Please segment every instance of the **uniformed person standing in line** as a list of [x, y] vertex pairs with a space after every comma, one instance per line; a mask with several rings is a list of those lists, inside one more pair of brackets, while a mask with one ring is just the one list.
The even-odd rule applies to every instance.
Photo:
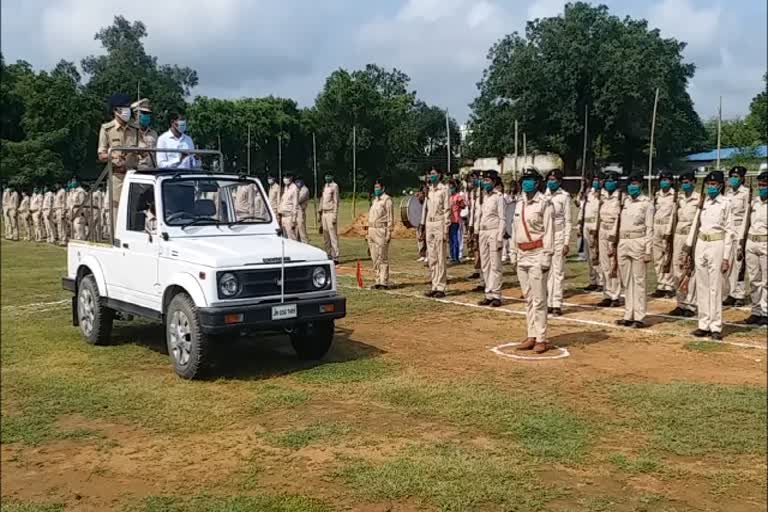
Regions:
[[627, 327], [644, 328], [647, 308], [646, 283], [647, 266], [652, 260], [652, 251], [654, 232], [654, 212], [653, 205], [649, 198], [642, 193], [643, 175], [635, 174], [629, 177], [626, 195], [622, 203], [620, 214], [621, 217], [618, 248], [618, 264], [620, 276], [625, 295], [625, 306], [624, 317], [615, 323]]
[[620, 194], [618, 190], [618, 173], [611, 171], [606, 171], [604, 185], [605, 192], [601, 198], [599, 234], [599, 251], [600, 269], [604, 285], [604, 299], [597, 305], [601, 307], [620, 307], [621, 282], [618, 276], [612, 278], [612, 259], [609, 255], [616, 235], [616, 223], [620, 210]]
[[485, 281], [483, 273], [481, 272], [482, 266], [482, 261], [479, 238], [479, 229], [482, 219], [482, 208], [484, 203], [483, 182], [485, 171], [476, 171], [474, 179], [474, 190], [473, 199], [472, 218], [473, 238], [472, 242], [474, 247], [474, 267], [475, 271], [470, 277], [470, 279], [479, 278], [480, 282], [473, 291], [484, 292], [485, 288]]
[[479, 251], [481, 255], [483, 281], [485, 285], [485, 298], [478, 304], [482, 306], [500, 307], [503, 276], [501, 259], [506, 225], [505, 214], [506, 206], [501, 189], [501, 180], [495, 172], [486, 174], [483, 180], [483, 195], [485, 193], [479, 227]]
[[[43, 197], [43, 201], [42, 216], [47, 235], [47, 242], [50, 244], [55, 244], [57, 240], [57, 232], [56, 228], [57, 220], [57, 213], [55, 207], [55, 196], [54, 192], [46, 187]], [[59, 188], [57, 184], [55, 188]]]
[[90, 217], [87, 204], [87, 195], [85, 191], [75, 179], [72, 180], [72, 195], [70, 217], [72, 221], [72, 238], [75, 240], [85, 240], [87, 228], [88, 218]]
[[748, 325], [768, 325], [768, 290], [767, 286], [768, 278], [768, 171], [764, 171], [757, 176], [758, 183], [757, 196], [753, 198], [751, 205], [750, 222], [747, 235], [746, 250], [746, 267], [750, 282], [752, 307], [750, 316], [744, 323]]
[[421, 224], [425, 229], [427, 245], [427, 257], [431, 278], [431, 289], [424, 294], [429, 297], [444, 298], [447, 287], [447, 273], [446, 269], [448, 234], [450, 223], [450, 200], [448, 188], [440, 183], [441, 172], [433, 168], [428, 175], [429, 187], [425, 201], [425, 208], [422, 213], [422, 219]]
[[19, 192], [15, 189], [11, 189], [8, 200], [8, 210], [9, 228], [10, 240], [19, 241], [19, 217], [18, 219], [20, 201]]
[[298, 189], [294, 181], [294, 176], [291, 174], [286, 174], [283, 178], [284, 189], [282, 192], [278, 208], [278, 214], [281, 220], [280, 224], [282, 228], [284, 236], [292, 240], [298, 240], [298, 233], [297, 229], [299, 212], [298, 193]]
[[367, 237], [376, 281], [373, 287], [375, 289], [389, 289], [389, 246], [394, 226], [394, 212], [392, 199], [385, 191], [386, 187], [382, 179], [378, 178], [374, 183], [373, 197], [368, 216], [368, 228]]
[[655, 193], [654, 206], [655, 213], [653, 239], [653, 259], [657, 282], [656, 289], [651, 296], [656, 298], [669, 297], [675, 297], [676, 295], [673, 277], [671, 273], [664, 273], [664, 263], [668, 256], [668, 239], [673, 236], [672, 229], [673, 212], [675, 207], [672, 171], [662, 170], [659, 173], [659, 190]]
[[697, 214], [700, 195], [695, 189], [695, 174], [688, 170], [680, 175], [680, 191], [678, 195], [677, 210], [677, 226], [674, 234], [672, 262], [673, 280], [676, 291], [677, 307], [668, 314], [672, 316], [679, 316], [687, 318], [696, 316], [696, 292], [695, 279], [690, 280], [687, 291], [680, 287], [683, 277], [683, 270], [678, 263], [682, 257], [687, 238]]
[[726, 256], [729, 260], [729, 270], [724, 283], [723, 295], [726, 297], [723, 306], [744, 306], [746, 294], [744, 281], [738, 281], [739, 268], [737, 264], [738, 254], [742, 238], [746, 235], [745, 228], [746, 214], [749, 207], [749, 188], [745, 186], [744, 181], [747, 170], [744, 166], [735, 166], [730, 171], [725, 193], [725, 197], [731, 201], [735, 238], [730, 254]]
[[235, 212], [237, 220], [242, 220], [252, 218], [255, 216], [254, 208], [255, 206], [255, 200], [254, 195], [257, 193], [253, 184], [247, 181], [237, 185], [235, 196]]
[[[139, 137], [138, 130], [130, 124], [131, 116], [130, 99], [126, 94], [117, 93], [110, 97], [110, 105], [114, 118], [110, 121], [101, 125], [99, 136], [98, 151], [98, 157], [100, 161], [107, 162], [109, 148], [114, 147], [121, 147], [138, 146]], [[112, 199], [113, 223], [116, 219], [118, 207], [123, 183], [126, 171], [137, 167], [137, 154], [124, 154], [118, 150], [111, 153], [112, 165]]]
[[527, 338], [516, 350], [532, 350], [538, 354], [548, 351], [547, 332], [547, 281], [554, 251], [554, 239], [555, 235], [552, 202], [538, 190], [542, 177], [534, 168], [525, 169], [522, 176], [522, 194], [518, 202], [514, 217], [514, 241], [513, 248], [516, 253], [518, 278], [526, 301]]
[[32, 223], [32, 227], [34, 232], [34, 239], [37, 243], [43, 241], [42, 218], [42, 195], [39, 188], [36, 187], [33, 192], [30, 202], [30, 210]]
[[66, 245], [68, 239], [67, 218], [67, 192], [64, 187], [60, 187], [55, 194], [53, 208], [53, 213], [56, 225], [57, 241], [60, 245]]
[[[138, 132], [138, 147], [154, 149], [157, 145], [158, 136], [157, 132], [150, 127], [152, 118], [152, 111], [150, 103], [146, 97], [131, 104], [131, 108], [135, 115], [135, 120]], [[158, 167], [156, 159], [155, 153], [148, 152], [146, 153], [139, 153], [138, 158], [138, 169], [153, 169]]]
[[302, 178], [298, 178], [296, 181], [296, 185], [298, 190], [298, 199], [299, 209], [297, 217], [297, 223], [298, 239], [303, 243], [309, 243], [309, 240], [306, 225], [306, 212], [310, 197], [310, 193], [309, 189]]
[[589, 271], [589, 285], [583, 289], [590, 292], [602, 290], [603, 286], [602, 272], [596, 257], [599, 253], [599, 240], [597, 231], [598, 227], [598, 218], [600, 203], [600, 195], [603, 194], [601, 176], [598, 170], [590, 182], [590, 188], [586, 194], [586, 198], [580, 198], [580, 201], [586, 201], [586, 205], [579, 204], [579, 209], [577, 225], [581, 225], [583, 220], [583, 231], [581, 235], [584, 241], [584, 251], [587, 264]]
[[547, 175], [547, 189], [545, 194], [552, 204], [555, 234], [553, 259], [548, 278], [548, 312], [556, 316], [562, 316], [563, 287], [566, 261], [569, 250], [572, 227], [571, 214], [571, 198], [569, 193], [561, 188], [563, 176], [562, 171], [557, 169], [550, 171]]
[[98, 189], [93, 192], [90, 200], [92, 209], [91, 212], [91, 220], [89, 224], [89, 233], [88, 238], [91, 238], [96, 241], [100, 241], [102, 234], [102, 211], [103, 195], [102, 190]]
[[10, 194], [10, 187], [3, 188], [2, 201], [2, 208], [4, 231], [4, 235], [5, 239], [10, 239], [10, 220], [8, 217], [8, 206]]
[[[695, 246], [694, 269], [696, 283], [698, 310], [698, 327], [692, 334], [697, 337], [709, 336], [715, 340], [722, 340], [722, 303], [723, 281], [730, 268], [729, 255], [734, 243], [734, 225], [731, 202], [721, 192], [724, 182], [724, 173], [720, 171], [712, 171], [705, 178], [707, 195], [702, 208], [698, 213], [700, 217], [700, 228]], [[690, 248], [693, 244], [694, 231], [691, 229], [685, 245]]]
[[28, 241], [32, 240], [33, 234], [30, 207], [30, 196], [25, 192], [23, 192], [20, 203], [18, 213], [20, 228], [20, 232], [22, 232], [22, 238], [24, 241]]
[[268, 197], [270, 205], [273, 211], [277, 214], [280, 201], [281, 190], [281, 186], [277, 183], [273, 175], [268, 175], [267, 179], [268, 187]]
[[339, 260], [338, 237], [338, 225], [339, 195], [339, 186], [335, 183], [332, 173], [327, 173], [324, 178], [325, 182], [320, 205], [321, 224], [323, 232], [325, 250], [329, 258], [338, 264]]

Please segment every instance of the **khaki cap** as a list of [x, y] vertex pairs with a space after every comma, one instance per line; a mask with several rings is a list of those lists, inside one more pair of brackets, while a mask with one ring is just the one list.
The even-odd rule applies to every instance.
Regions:
[[136, 101], [131, 104], [131, 108], [135, 110], [145, 111], [148, 112], [152, 112], [151, 106], [149, 101], [146, 97]]

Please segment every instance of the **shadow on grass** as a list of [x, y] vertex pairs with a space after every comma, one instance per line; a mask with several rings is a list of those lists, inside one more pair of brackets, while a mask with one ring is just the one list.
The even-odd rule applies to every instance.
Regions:
[[574, 347], [591, 345], [602, 342], [610, 338], [609, 334], [605, 331], [583, 331], [579, 332], [573, 332], [556, 336], [550, 338], [550, 343], [559, 347]]

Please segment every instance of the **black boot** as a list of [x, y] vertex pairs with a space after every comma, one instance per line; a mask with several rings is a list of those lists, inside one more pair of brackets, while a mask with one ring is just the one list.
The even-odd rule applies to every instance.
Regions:
[[761, 325], [762, 323], [762, 317], [755, 315], [750, 315], [743, 323], [746, 325]]
[[611, 307], [612, 302], [611, 299], [607, 298], [606, 298], [596, 305], [599, 307], [603, 307], [604, 308]]
[[722, 305], [725, 306], [734, 306], [736, 302], [736, 299], [731, 296], [729, 296], [723, 301]]
[[697, 329], [691, 333], [693, 336], [701, 338], [702, 337], [706, 337], [711, 335], [710, 331], [703, 330], [701, 329]]

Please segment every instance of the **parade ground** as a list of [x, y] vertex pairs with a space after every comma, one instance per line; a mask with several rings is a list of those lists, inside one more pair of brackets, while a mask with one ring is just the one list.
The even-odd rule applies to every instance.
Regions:
[[[449, 288], [446, 299], [424, 298], [427, 269], [417, 260], [415, 239], [394, 239], [391, 254], [393, 289], [374, 292], [364, 238], [342, 237], [338, 287], [347, 298], [348, 316], [336, 324], [336, 342], [325, 360], [310, 363], [297, 360], [285, 335], [220, 340], [208, 379], [188, 382], [175, 376], [164, 347], [162, 326], [141, 321], [116, 322], [110, 346], [88, 346], [71, 320], [70, 294], [61, 288], [67, 253], [62, 246], [2, 241], [2, 512], [99, 511], [403, 511], [586, 511], [667, 512], [698, 511], [750, 512], [766, 510], [766, 329], [739, 325], [749, 314], [747, 307], [724, 310], [724, 342], [700, 341], [690, 336], [696, 321], [665, 316], [675, 306], [672, 299], [649, 299], [648, 329], [616, 327], [623, 310], [596, 308], [602, 296], [580, 290], [587, 284], [586, 266], [573, 255], [567, 266], [565, 315], [550, 320], [550, 341], [556, 348], [539, 357], [513, 350], [525, 337], [525, 307], [513, 268], [505, 265], [504, 305], [496, 309], [479, 307], [470, 264], [448, 266]], [[346, 206], [340, 222], [342, 233], [353, 220]], [[364, 288], [358, 288], [356, 267], [360, 261]], [[311, 234], [313, 243], [322, 243], [316, 231]]]

